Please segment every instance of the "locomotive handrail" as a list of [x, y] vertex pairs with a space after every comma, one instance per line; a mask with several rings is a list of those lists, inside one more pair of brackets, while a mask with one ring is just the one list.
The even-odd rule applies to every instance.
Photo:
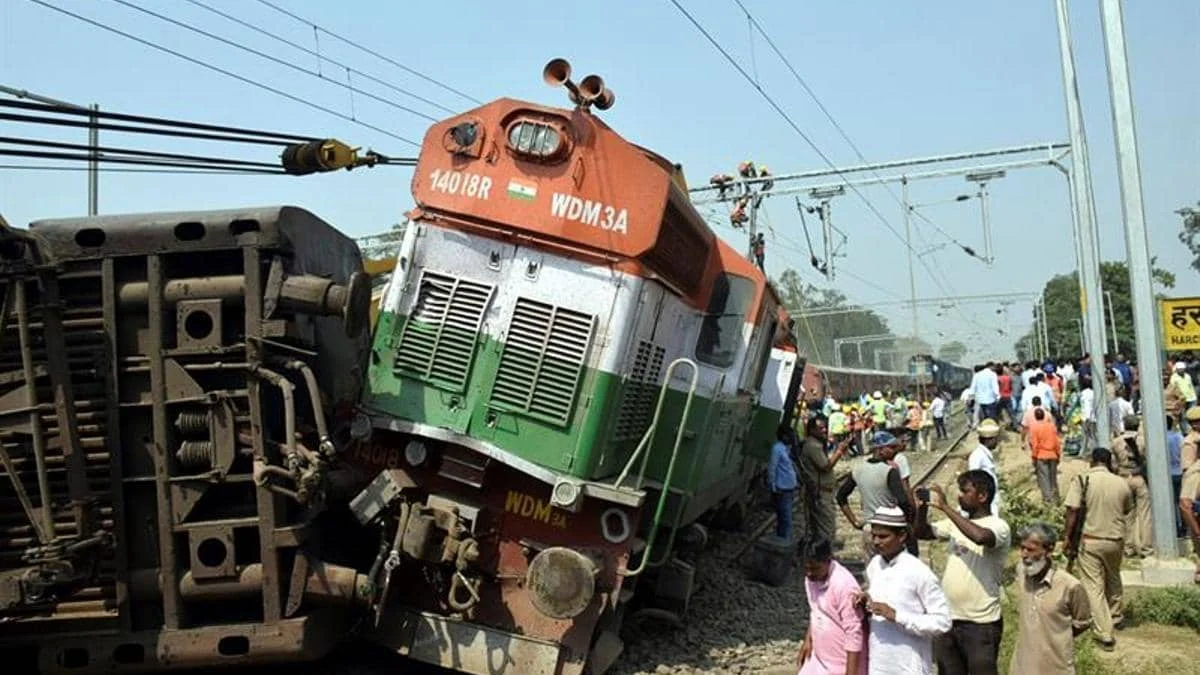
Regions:
[[[647, 448], [657, 429], [671, 378], [676, 368], [681, 365], [689, 365], [692, 370], [689, 386], [681, 418], [678, 426], [672, 451], [651, 525], [650, 533], [640, 562], [636, 569], [621, 571], [622, 576], [629, 577], [642, 573], [647, 567], [669, 492], [675, 464], [684, 435], [694, 395], [698, 382], [698, 365], [689, 358], [680, 358], [673, 361], [668, 365], [651, 424], [613, 486], [619, 487], [628, 474], [639, 454], [643, 454], [639, 470], [639, 485], [644, 478], [649, 452]], [[671, 542], [675, 538], [672, 532]]]

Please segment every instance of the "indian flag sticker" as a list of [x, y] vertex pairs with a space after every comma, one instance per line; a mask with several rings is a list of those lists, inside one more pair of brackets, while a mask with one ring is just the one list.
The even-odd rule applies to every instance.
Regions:
[[537, 185], [532, 183], [515, 179], [511, 179], [507, 188], [508, 197], [525, 200], [532, 200], [536, 197], [537, 191]]

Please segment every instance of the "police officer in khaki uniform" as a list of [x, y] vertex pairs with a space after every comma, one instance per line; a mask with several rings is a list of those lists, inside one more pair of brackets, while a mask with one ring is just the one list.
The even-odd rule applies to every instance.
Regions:
[[1200, 502], [1200, 464], [1195, 463], [1183, 474], [1179, 504], [1182, 519], [1190, 535], [1193, 545], [1193, 551], [1197, 557], [1196, 568], [1193, 579], [1195, 583], [1200, 584], [1200, 517], [1197, 516], [1196, 507]]
[[[1103, 649], [1111, 650], [1115, 645], [1113, 626], [1123, 621], [1123, 588], [1120, 574], [1123, 556], [1125, 521], [1132, 516], [1134, 501], [1127, 481], [1111, 471], [1112, 455], [1108, 448], [1095, 448], [1092, 453], [1090, 469], [1069, 482], [1065, 497], [1067, 533], [1075, 533], [1079, 527], [1083, 532], [1079, 538], [1068, 536], [1064, 542], [1066, 555], [1070, 561], [1078, 560], [1079, 577], [1091, 605], [1097, 641]], [[1082, 523], [1078, 522], [1081, 516], [1080, 510], [1084, 511]]]
[[1200, 585], [1200, 521], [1195, 512], [1195, 505], [1200, 502], [1200, 428], [1200, 406], [1193, 406], [1186, 411], [1185, 415], [1190, 429], [1184, 439], [1181, 451], [1181, 466], [1183, 470], [1179, 503], [1182, 519], [1192, 539], [1194, 552], [1197, 556], [1196, 570], [1194, 574], [1194, 581]]
[[1154, 555], [1152, 527], [1152, 518], [1148, 487], [1145, 477], [1145, 450], [1144, 435], [1140, 431], [1140, 420], [1137, 416], [1131, 415], [1124, 418], [1125, 433], [1113, 440], [1113, 453], [1116, 460], [1118, 474], [1126, 480], [1134, 501], [1133, 515], [1125, 522], [1124, 545], [1124, 555], [1131, 558], [1140, 556], [1146, 559]]
[[1192, 469], [1200, 455], [1200, 406], [1193, 406], [1186, 411], [1185, 417], [1188, 423], [1189, 430], [1184, 439], [1181, 450], [1181, 467], [1185, 473]]

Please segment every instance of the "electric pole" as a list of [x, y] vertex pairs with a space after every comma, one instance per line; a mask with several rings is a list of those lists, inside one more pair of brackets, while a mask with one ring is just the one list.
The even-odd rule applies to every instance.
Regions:
[[[89, 115], [89, 126], [88, 135], [90, 148], [89, 154], [87, 182], [88, 190], [88, 215], [93, 216], [98, 214], [98, 183], [99, 165], [97, 160], [99, 140], [98, 135], [98, 118], [94, 115]], [[87, 107], [36, 94], [25, 90], [0, 85], [0, 92], [21, 99], [25, 99], [39, 103], [82, 110], [86, 109], [95, 112], [99, 110], [98, 105], [94, 104]]]
[[1100, 274], [1098, 240], [1087, 141], [1084, 129], [1071, 38], [1067, 0], [1055, 0], [1062, 74], [1068, 125], [1071, 139], [1072, 168], [1068, 176], [1073, 211], [1077, 217], [1076, 225], [1079, 295], [1087, 344], [1091, 349], [1095, 420], [1098, 437], [1103, 444], [1112, 435], [1107, 414], [1107, 400], [1103, 376], [1103, 354], [1093, 353], [1101, 350], [1105, 342], [1104, 317], [1104, 297]]
[[[1147, 448], [1157, 449], [1166, 448], [1163, 389], [1155, 381], [1162, 371], [1151, 270], [1143, 203], [1133, 105], [1120, 0], [1100, 0], [1121, 196], [1139, 370], [1149, 385], [1142, 388], [1142, 402]], [[1155, 550], [1160, 561], [1175, 559], [1178, 554], [1175, 533], [1175, 512], [1171, 491], [1164, 488], [1150, 492], [1154, 528]], [[1157, 486], [1171, 485], [1166, 452], [1147, 452], [1148, 483]]]

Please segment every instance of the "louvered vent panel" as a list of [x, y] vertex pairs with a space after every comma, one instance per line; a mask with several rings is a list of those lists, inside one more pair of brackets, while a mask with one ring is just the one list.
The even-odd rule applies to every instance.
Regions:
[[474, 356], [476, 339], [485, 313], [495, 287], [447, 275], [426, 271], [422, 275], [415, 305], [406, 324], [397, 351], [395, 370], [418, 376], [433, 383], [459, 391], [464, 390]]
[[640, 439], [649, 425], [658, 391], [657, 385], [665, 355], [665, 349], [647, 341], [640, 341], [633, 364], [623, 390], [621, 405], [618, 414], [615, 436], [616, 440]]
[[566, 423], [573, 407], [577, 388], [594, 329], [594, 316], [525, 298], [518, 298], [493, 386], [492, 400], [531, 415], [559, 423]]

